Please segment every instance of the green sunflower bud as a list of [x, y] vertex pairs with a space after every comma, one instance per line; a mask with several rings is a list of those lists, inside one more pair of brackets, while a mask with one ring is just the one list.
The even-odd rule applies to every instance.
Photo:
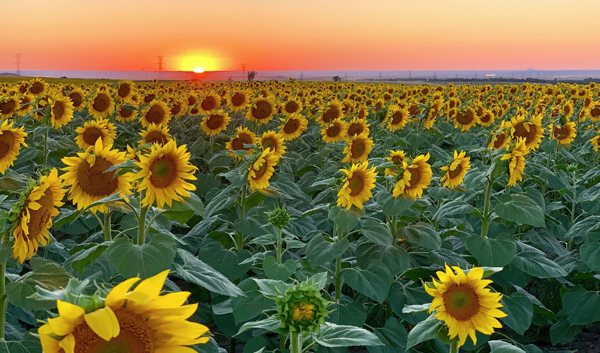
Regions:
[[268, 219], [269, 224], [274, 227], [280, 230], [288, 226], [291, 219], [291, 217], [288, 211], [284, 209], [278, 207], [270, 212], [266, 212]]
[[330, 303], [322, 297], [314, 284], [312, 285], [302, 282], [288, 289], [283, 296], [276, 298], [277, 310], [276, 316], [281, 322], [281, 328], [288, 330], [291, 333], [295, 332], [304, 335], [320, 332], [320, 325], [324, 324], [329, 312], [327, 308]]

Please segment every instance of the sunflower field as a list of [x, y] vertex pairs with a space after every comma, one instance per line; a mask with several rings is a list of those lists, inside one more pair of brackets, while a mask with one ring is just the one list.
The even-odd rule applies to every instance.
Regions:
[[600, 85], [474, 85], [423, 86], [326, 82], [134, 82], [71, 84], [34, 79], [15, 83], [0, 83], [0, 277], [0, 353], [121, 353], [412, 352], [592, 352], [600, 334], [600, 178], [599, 157]]

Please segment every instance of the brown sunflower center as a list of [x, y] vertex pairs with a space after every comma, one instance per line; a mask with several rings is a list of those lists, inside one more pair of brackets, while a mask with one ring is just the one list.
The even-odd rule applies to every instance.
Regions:
[[286, 103], [285, 107], [285, 111], [288, 113], [293, 113], [297, 111], [299, 107], [297, 103], [293, 101], [290, 101]]
[[144, 97], [144, 101], [145, 103], [149, 103], [153, 101], [156, 97], [156, 95], [154, 94], [149, 94]]
[[354, 141], [353, 141], [350, 149], [351, 157], [354, 158], [359, 158], [364, 154], [366, 150], [366, 146], [364, 142], [361, 140], [356, 140]]
[[335, 106], [331, 106], [324, 112], [322, 120], [326, 123], [329, 123], [336, 119], [340, 116], [340, 112], [338, 108]]
[[260, 101], [256, 103], [256, 108], [253, 107], [251, 111], [253, 117], [259, 120], [265, 119], [269, 117], [271, 115], [272, 111], [272, 107], [270, 103], [266, 101]]
[[485, 114], [481, 115], [480, 119], [482, 123], [487, 123], [491, 121], [491, 114], [487, 113], [483, 113]]
[[459, 285], [455, 284], [449, 287], [443, 294], [443, 299], [446, 312], [459, 321], [466, 321], [472, 318], [479, 312], [480, 306], [478, 297], [472, 287], [466, 284]]
[[83, 98], [78, 92], [72, 92], [72, 93], [68, 95], [71, 100], [72, 101], [75, 108], [79, 107], [82, 104]]
[[56, 101], [54, 105], [52, 109], [52, 110], [54, 117], [55, 120], [59, 120], [64, 115], [65, 109], [63, 103], [59, 101]]
[[500, 134], [496, 135], [496, 139], [494, 141], [494, 148], [497, 149], [501, 148], [504, 144], [506, 139], [506, 134], [504, 133], [498, 133]]
[[361, 134], [364, 130], [364, 126], [361, 124], [357, 123], [353, 123], [352, 125], [351, 123], [348, 129], [348, 134], [349, 136], [353, 136]]
[[600, 108], [598, 107], [594, 107], [596, 108], [591, 109], [590, 113], [592, 117], [596, 118], [600, 117]]
[[188, 105], [190, 106], [195, 104], [197, 100], [196, 99], [194, 96], [189, 96], [188, 99]]
[[462, 125], [468, 125], [472, 123], [474, 119], [474, 117], [472, 113], [468, 112], [458, 112], [455, 119]]
[[292, 134], [296, 132], [299, 129], [300, 123], [297, 119], [289, 119], [284, 126], [284, 132], [288, 134]]
[[96, 142], [98, 138], [103, 138], [104, 134], [101, 129], [100, 129], [96, 127], [90, 127], [85, 130], [83, 134], [83, 138], [86, 143], [91, 146], [95, 145]]
[[34, 82], [30, 88], [30, 92], [35, 95], [38, 94], [40, 94], [44, 89], [44, 84], [36, 81], [37, 82]]
[[100, 337], [84, 322], [76, 327], [73, 332], [76, 344], [74, 352], [77, 353], [151, 353], [155, 351], [156, 343], [156, 338], [154, 332], [148, 325], [142, 316], [129, 311], [123, 307], [114, 311], [119, 322], [120, 332], [118, 336], [108, 341], [106, 341]]
[[146, 114], [146, 118], [148, 122], [153, 123], [158, 125], [162, 123], [165, 116], [165, 113], [163, 109], [160, 105], [153, 105]]
[[411, 178], [408, 184], [409, 184], [407, 188], [413, 188], [417, 186], [420, 180], [421, 176], [421, 171], [419, 167], [418, 166], [414, 168], [408, 168], [407, 171], [411, 176]]
[[529, 128], [529, 132], [525, 127], [526, 122], [522, 122], [520, 123], [519, 123], [514, 127], [515, 131], [514, 135], [517, 137], [525, 138], [526, 145], [533, 143], [537, 135], [537, 126], [533, 124], [529, 123], [527, 123]]
[[399, 110], [392, 115], [392, 119], [391, 121], [393, 125], [397, 125], [401, 123], [402, 122], [404, 118], [402, 113]]
[[175, 162], [168, 156], [164, 156], [159, 158], [152, 162], [150, 166], [150, 170], [152, 173], [149, 178], [151, 183], [154, 187], [160, 188], [164, 188], [170, 186], [176, 178], [177, 174], [177, 166]]
[[337, 137], [340, 133], [341, 132], [341, 128], [337, 125], [333, 125], [326, 130], [327, 136], [332, 137], [332, 138]]
[[214, 97], [210, 96], [208, 96], [202, 101], [201, 106], [205, 111], [209, 111], [214, 109], [216, 106], [216, 102]]
[[395, 165], [400, 166], [401, 166], [404, 161], [404, 159], [400, 156], [396, 155], [392, 157], [391, 160]]
[[277, 143], [274, 139], [270, 138], [266, 138], [262, 140], [262, 145], [264, 149], [269, 148], [271, 148], [271, 151], [276, 151]]
[[134, 111], [135, 110], [128, 110], [124, 108], [121, 108], [119, 111], [119, 115], [124, 118], [129, 118], [133, 115]]
[[145, 137], [145, 141], [146, 143], [150, 143], [152, 144], [157, 143], [162, 145], [168, 142], [168, 138], [160, 131], [150, 131]]
[[231, 100], [232, 104], [237, 107], [237, 106], [241, 106], [245, 101], [245, 95], [241, 93], [236, 93], [232, 96]]
[[121, 98], [125, 98], [129, 95], [131, 91], [131, 86], [130, 88], [129, 84], [123, 84], [119, 86], [118, 90], [118, 94]]
[[31, 240], [35, 239], [44, 230], [51, 219], [51, 214], [54, 207], [54, 201], [52, 191], [48, 188], [40, 199], [36, 201], [41, 207], [36, 210], [29, 209], [30, 221], [27, 223], [29, 232], [26, 236]]
[[458, 164], [454, 170], [448, 170], [449, 176], [450, 178], [454, 178], [458, 176], [461, 172], [463, 168], [462, 169], [462, 164]]
[[95, 110], [99, 112], [103, 112], [107, 110], [110, 106], [110, 98], [108, 95], [104, 94], [99, 94], [98, 96], [94, 98], [93, 105], [92, 105]]
[[221, 128], [223, 124], [224, 120], [224, 116], [222, 115], [214, 114], [216, 115], [210, 115], [210, 116], [207, 121], [206, 124], [209, 128], [209, 129], [214, 130]]
[[252, 140], [251, 136], [250, 136], [246, 134], [239, 134], [238, 137], [233, 139], [231, 145], [232, 143], [232, 148], [235, 150], [247, 150], [249, 149], [244, 147], [244, 144], [252, 144], [253, 140]]
[[113, 194], [118, 188], [118, 179], [114, 178], [115, 171], [104, 172], [113, 165], [110, 161], [108, 161], [101, 157], [96, 156], [93, 167], [88, 162], [84, 160], [80, 163], [77, 175], [78, 177], [78, 182], [84, 192], [93, 196], [108, 196]]
[[0, 102], [0, 113], [3, 114], [8, 114], [13, 113], [16, 107], [16, 103], [14, 99], [12, 99], [5, 102]]
[[182, 109], [181, 105], [178, 103], [174, 103], [171, 108], [171, 113], [174, 115], [176, 115], [180, 113]]
[[566, 139], [569, 137], [570, 133], [569, 128], [566, 126], [558, 126], [560, 127], [555, 127], [553, 133], [555, 139], [560, 140]]
[[348, 186], [350, 189], [350, 196], [356, 196], [360, 194], [364, 188], [365, 184], [364, 175], [361, 173], [356, 172], [354, 173], [353, 173], [352, 177], [348, 179]]
[[259, 180], [267, 172], [268, 166], [268, 162], [265, 160], [263, 160], [263, 164], [257, 169], [255, 169], [255, 175], [254, 179], [257, 180]]
[[9, 152], [15, 143], [15, 138], [14, 134], [10, 131], [3, 131], [0, 135], [0, 160], [9, 153]]

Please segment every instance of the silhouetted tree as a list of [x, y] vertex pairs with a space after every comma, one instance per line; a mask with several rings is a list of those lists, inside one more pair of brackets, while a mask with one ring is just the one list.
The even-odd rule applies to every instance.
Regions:
[[257, 72], [255, 71], [250, 71], [247, 73], [248, 81], [249, 82], [253, 82], [257, 74]]
[[341, 81], [341, 77], [336, 75], [336, 76], [333, 77], [333, 81], [335, 82], [339, 82]]

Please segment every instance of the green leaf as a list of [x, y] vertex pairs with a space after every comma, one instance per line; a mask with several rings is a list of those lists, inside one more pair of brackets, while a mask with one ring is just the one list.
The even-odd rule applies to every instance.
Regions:
[[497, 266], [501, 267], [506, 265], [512, 261], [516, 255], [517, 249], [514, 241], [510, 235], [503, 234], [494, 239], [488, 237], [474, 236], [469, 237], [466, 242], [467, 248], [478, 261], [481, 266]]
[[296, 268], [296, 262], [290, 259], [281, 264], [278, 264], [275, 257], [271, 256], [266, 258], [263, 262], [263, 269], [265, 273], [269, 279], [282, 280], [286, 280], [295, 272]]
[[495, 206], [494, 211], [501, 218], [508, 221], [540, 227], [545, 227], [545, 217], [543, 208], [535, 201], [524, 194], [512, 194], [510, 195], [504, 195], [499, 203]]
[[562, 277], [567, 275], [566, 271], [556, 263], [546, 257], [544, 253], [537, 251], [531, 251], [527, 250], [517, 254], [517, 255], [512, 262], [516, 267], [526, 273], [539, 278], [551, 278]]
[[206, 206], [204, 210], [205, 218], [208, 218], [225, 208], [231, 206], [237, 199], [237, 193], [233, 193], [234, 186], [232, 185], [222, 191], [211, 199]]
[[600, 295], [596, 292], [591, 292], [584, 289], [582, 285], [577, 285], [572, 291], [565, 293], [562, 299], [563, 309], [567, 317], [568, 323], [573, 326], [576, 325], [587, 325], [600, 320]]
[[434, 220], [439, 221], [443, 219], [452, 217], [458, 215], [468, 214], [472, 212], [475, 208], [471, 205], [466, 203], [465, 201], [456, 199], [443, 204], [436, 212], [433, 217]]
[[236, 324], [248, 321], [255, 318], [260, 315], [266, 310], [271, 309], [275, 306], [275, 302], [271, 299], [267, 298], [260, 292], [254, 289], [244, 292], [245, 296], [239, 296], [232, 298], [232, 308]]
[[320, 334], [314, 336], [315, 341], [322, 346], [332, 348], [340, 347], [363, 346], [377, 346], [384, 345], [374, 333], [358, 327], [345, 325], [337, 325], [332, 323], [328, 323], [325, 325], [321, 325], [321, 330]]
[[56, 301], [39, 301], [28, 298], [36, 292], [36, 286], [51, 291], [58, 290], [67, 286], [69, 281], [69, 276], [63, 267], [53, 261], [39, 257], [34, 257], [29, 261], [33, 271], [27, 273], [16, 281], [6, 285], [6, 293], [10, 303], [28, 310], [42, 310], [56, 307]]
[[386, 300], [393, 280], [393, 276], [387, 268], [383, 266], [377, 266], [366, 270], [359, 268], [348, 268], [342, 271], [342, 276], [345, 283], [355, 290], [380, 303]]
[[181, 224], [184, 224], [190, 220], [194, 215], [198, 215], [203, 217], [204, 213], [204, 207], [202, 202], [199, 197], [195, 194], [191, 193], [189, 198], [185, 198], [179, 202], [173, 202], [172, 206], [168, 208], [167, 212], [162, 213], [170, 220], [175, 220]]
[[109, 248], [107, 253], [109, 260], [121, 275], [127, 278], [140, 276], [143, 279], [153, 276], [164, 270], [169, 269], [175, 257], [177, 242], [167, 235], [160, 234], [156, 234], [146, 243], [142, 245], [132, 244], [128, 238], [121, 238], [116, 240]]
[[581, 244], [580, 250], [581, 260], [592, 270], [596, 272], [600, 272], [600, 241], [591, 239]]
[[421, 246], [425, 248], [437, 250], [441, 249], [441, 239], [439, 234], [432, 226], [424, 222], [420, 222], [415, 224], [411, 225], [398, 229], [397, 236], [395, 237], [406, 239], [410, 242]]
[[376, 200], [382, 209], [383, 212], [387, 217], [400, 216], [415, 203], [413, 199], [404, 197], [394, 198], [392, 194], [383, 188], [376, 196]]
[[391, 233], [389, 228], [381, 221], [377, 219], [373, 218], [366, 218], [363, 224], [361, 231], [364, 236], [373, 242], [378, 244], [385, 245], [390, 245], [395, 243], [394, 237]]
[[273, 318], [268, 318], [263, 320], [257, 321], [248, 322], [242, 325], [238, 333], [238, 335], [248, 330], [253, 329], [263, 329], [268, 331], [275, 332], [279, 328], [281, 324], [280, 320]]
[[432, 314], [425, 320], [419, 323], [408, 333], [407, 342], [406, 348], [407, 350], [419, 344], [428, 340], [438, 338], [438, 332], [442, 326], [442, 322], [439, 320]]
[[42, 350], [41, 344], [39, 339], [31, 334], [26, 334], [22, 341], [8, 341], [0, 340], [0, 353], [40, 353]]
[[369, 242], [364, 242], [356, 248], [356, 257], [358, 265], [362, 268], [366, 269], [383, 264], [383, 265], [389, 269], [392, 275], [397, 275], [409, 269], [410, 267], [410, 257], [408, 253], [405, 249], [398, 246], [389, 245], [387, 246]]
[[177, 250], [179, 256], [183, 259], [184, 265], [174, 264], [176, 273], [180, 278], [205, 288], [212, 292], [232, 297], [243, 296], [244, 294], [241, 290], [220, 273], [185, 250], [181, 249]]
[[12, 246], [9, 242], [5, 242], [5, 243], [0, 244], [0, 262], [5, 262], [11, 258], [13, 253]]
[[375, 347], [367, 347], [368, 353], [405, 353], [407, 344], [407, 332], [403, 325], [394, 317], [388, 319], [383, 327], [374, 329], [376, 335], [384, 345]]
[[259, 291], [265, 296], [269, 297], [269, 296], [273, 297], [282, 296], [288, 289], [292, 287], [292, 285], [283, 282], [278, 280], [265, 279], [261, 279], [251, 278], [255, 281], [259, 288]]
[[337, 242], [327, 242], [322, 235], [317, 235], [312, 238], [307, 245], [306, 252], [306, 258], [312, 267], [316, 267], [322, 265], [331, 261], [342, 255], [348, 248], [350, 244], [347, 238]]
[[525, 351], [518, 347], [506, 342], [498, 340], [492, 340], [488, 342], [491, 350], [490, 353], [526, 353]]
[[509, 316], [501, 319], [504, 323], [520, 335], [524, 334], [526, 330], [530, 327], [533, 315], [533, 306], [530, 300], [525, 295], [518, 293], [513, 293], [512, 295], [503, 297], [504, 307], [500, 309]]
[[347, 304], [334, 304], [329, 308], [332, 312], [328, 315], [328, 321], [339, 325], [349, 325], [353, 326], [362, 327], [367, 319], [367, 312], [363, 304], [357, 301]]
[[357, 210], [353, 208], [349, 210], [344, 209], [337, 206], [333, 206], [335, 207], [330, 208], [328, 216], [344, 233], [349, 233], [355, 228], [358, 223], [358, 219], [364, 214], [364, 210]]
[[104, 251], [108, 249], [112, 242], [106, 242], [99, 244], [95, 244], [91, 247], [87, 249], [82, 250], [74, 254], [72, 258], [69, 259], [72, 268], [79, 273], [82, 274], [88, 265], [104, 253]]

